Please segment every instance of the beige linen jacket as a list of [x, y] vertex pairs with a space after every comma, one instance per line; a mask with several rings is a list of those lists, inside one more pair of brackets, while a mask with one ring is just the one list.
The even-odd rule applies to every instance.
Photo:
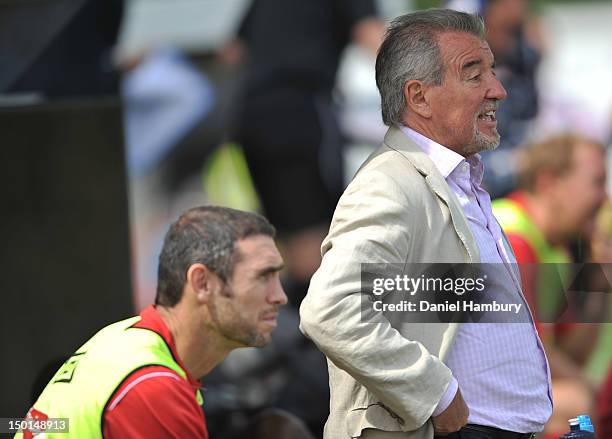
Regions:
[[[330, 412], [323, 435], [327, 439], [358, 438], [366, 428], [379, 430], [377, 437], [398, 437], [398, 432], [407, 432], [402, 437], [413, 439], [433, 438], [433, 427], [429, 418], [450, 382], [451, 372], [443, 362], [458, 328], [458, 323], [391, 323], [380, 313], [361, 314], [360, 263], [416, 263], [439, 262], [467, 263], [480, 261], [479, 251], [461, 207], [443, 177], [426, 154], [395, 126], [388, 130], [382, 145], [360, 169], [342, 196], [336, 209], [329, 232], [322, 245], [322, 264], [311, 280], [308, 293], [300, 308], [302, 332], [311, 339], [328, 358], [331, 391]], [[391, 435], [379, 432], [397, 432]]]

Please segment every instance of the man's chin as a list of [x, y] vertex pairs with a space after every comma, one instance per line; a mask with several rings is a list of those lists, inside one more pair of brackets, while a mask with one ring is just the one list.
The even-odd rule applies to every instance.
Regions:
[[271, 340], [271, 333], [265, 333], [252, 331], [252, 332], [238, 336], [233, 336], [228, 339], [232, 340], [235, 344], [235, 348], [247, 348], [252, 347], [257, 348], [266, 346]]
[[483, 145], [482, 152], [491, 151], [497, 149], [500, 143], [499, 140], [494, 142], [488, 143]]
[[253, 341], [250, 347], [254, 347], [258, 348], [263, 347], [269, 344], [271, 340], [271, 335], [270, 333], [266, 333], [264, 334], [260, 333], [255, 337], [253, 337]]
[[495, 150], [499, 146], [500, 142], [500, 135], [496, 133], [495, 135], [490, 136], [486, 136], [479, 133], [470, 147], [468, 147], [468, 150], [471, 155], [482, 152], [485, 152]]

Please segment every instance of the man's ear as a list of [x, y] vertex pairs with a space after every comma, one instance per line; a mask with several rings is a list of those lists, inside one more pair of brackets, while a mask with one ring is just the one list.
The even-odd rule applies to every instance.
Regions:
[[200, 263], [195, 263], [190, 266], [187, 272], [186, 279], [186, 288], [191, 291], [197, 300], [203, 302], [208, 302], [215, 291], [221, 288], [221, 282], [218, 276], [205, 265]]
[[410, 80], [405, 83], [403, 91], [405, 100], [408, 108], [408, 112], [415, 113], [424, 118], [431, 118], [431, 110], [427, 96], [427, 86], [418, 80]]

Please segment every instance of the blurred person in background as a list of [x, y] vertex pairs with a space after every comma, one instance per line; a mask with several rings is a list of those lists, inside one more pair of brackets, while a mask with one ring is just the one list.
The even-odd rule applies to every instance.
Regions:
[[[275, 229], [265, 218], [258, 214], [211, 206], [192, 208], [172, 224], [166, 235], [159, 261], [157, 296], [154, 305], [148, 307], [138, 316], [112, 324], [101, 330], [71, 356], [56, 373], [28, 413], [25, 419], [69, 418], [69, 433], [57, 434], [63, 438], [145, 438], [156, 437], [179, 438], [207, 438], [208, 434], [203, 410], [200, 378], [206, 375], [234, 349], [245, 347], [261, 347], [268, 344], [277, 322], [278, 308], [288, 302], [278, 277], [284, 263], [274, 243]], [[26, 430], [22, 437], [33, 437]], [[52, 433], [46, 432], [46, 437], [57, 437]]]
[[[591, 253], [594, 261], [603, 264], [605, 279], [603, 279], [607, 288], [606, 292], [610, 293], [610, 284], [612, 265], [612, 203], [609, 199], [602, 207], [598, 213], [591, 245]], [[612, 364], [610, 364], [610, 356], [608, 353], [607, 358], [607, 374], [599, 391], [599, 397], [597, 403], [597, 422], [596, 430], [598, 437], [605, 438], [612, 437]], [[608, 333], [612, 330], [612, 323], [608, 321], [607, 326]], [[612, 349], [608, 344], [607, 348]]]
[[147, 49], [130, 56], [124, 55], [120, 62], [123, 72], [121, 90], [125, 108], [124, 121], [126, 134], [127, 160], [127, 168], [130, 178], [134, 179], [150, 173], [160, 164], [195, 125], [203, 120], [215, 103], [215, 91], [213, 85], [203, 72], [199, 71], [182, 50], [172, 44], [164, 44]]
[[[198, 125], [203, 124], [217, 103], [217, 92], [214, 85], [180, 48], [170, 44], [159, 44], [146, 49], [120, 54], [118, 60], [122, 71], [121, 88], [125, 137], [127, 173], [129, 181], [130, 222], [134, 264], [133, 276], [135, 310], [142, 310], [154, 299], [158, 253], [161, 249], [164, 230], [176, 212], [187, 206], [206, 202], [202, 193], [197, 200], [192, 199], [182, 203], [183, 194], [171, 188], [169, 175], [177, 166], [172, 158], [180, 152], [182, 143]], [[203, 155], [211, 148], [205, 138], [198, 143]], [[182, 175], [188, 178], [191, 174], [182, 170]]]
[[[341, 53], [351, 41], [375, 53], [381, 41], [384, 29], [383, 22], [378, 18], [374, 0], [254, 0], [239, 29], [237, 37], [223, 52], [224, 58], [236, 61], [244, 55], [246, 63], [234, 137], [242, 146], [265, 213], [278, 229], [281, 248], [287, 266], [286, 288], [295, 317], [312, 275], [320, 263], [320, 247], [344, 184], [342, 154], [343, 141], [332, 100], [332, 94]], [[285, 351], [291, 359], [286, 372], [290, 377], [276, 404], [303, 418], [316, 435], [320, 435], [327, 415], [328, 383], [324, 357], [311, 343], [299, 334], [294, 346]]]
[[235, 134], [244, 151], [265, 212], [278, 229], [289, 277], [288, 292], [292, 305], [298, 306], [306, 291], [310, 278], [320, 263], [320, 245], [343, 187], [342, 140], [332, 101], [332, 91], [341, 53], [351, 40], [375, 53], [382, 39], [383, 23], [377, 18], [374, 0], [254, 0], [239, 29], [238, 38], [231, 47], [242, 47], [246, 60], [244, 84]]
[[[528, 146], [523, 150], [519, 164], [521, 189], [493, 202], [494, 212], [507, 235], [521, 269], [525, 294], [536, 315], [543, 311], [544, 306], [555, 306], [556, 300], [563, 295], [562, 285], [554, 282], [544, 271], [553, 264], [565, 264], [590, 261], [576, 261], [571, 257], [570, 246], [583, 232], [592, 235], [598, 210], [606, 199], [605, 148], [599, 143], [577, 135], [563, 134]], [[552, 374], [554, 407], [553, 415], [545, 428], [545, 433], [555, 438], [567, 430], [567, 419], [582, 413], [593, 413], [596, 384], [584, 373], [584, 366], [597, 341], [598, 326], [590, 324], [557, 323], [553, 325], [541, 323], [537, 326], [546, 348]]]
[[508, 92], [508, 98], [500, 107], [496, 114], [501, 141], [499, 148], [483, 157], [487, 172], [483, 178], [492, 199], [505, 195], [515, 188], [517, 183], [516, 156], [514, 152], [525, 141], [531, 121], [536, 117], [539, 109], [536, 75], [541, 57], [542, 39], [536, 18], [529, 13], [529, 2], [525, 0], [451, 0], [446, 3], [450, 8], [478, 14], [483, 17], [487, 28], [487, 40], [495, 57], [497, 74], [504, 87]]

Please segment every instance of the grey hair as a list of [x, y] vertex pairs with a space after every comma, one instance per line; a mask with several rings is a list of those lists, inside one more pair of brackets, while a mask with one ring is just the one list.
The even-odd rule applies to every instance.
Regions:
[[192, 264], [199, 263], [204, 264], [224, 281], [231, 278], [234, 266], [239, 260], [241, 256], [235, 246], [237, 241], [256, 235], [275, 237], [275, 230], [268, 220], [259, 214], [222, 207], [212, 206], [204, 206], [191, 209], [184, 213], [170, 227], [164, 239], [163, 247], [159, 257], [157, 293], [155, 303], [163, 306], [174, 307], [181, 299], [188, 269]]
[[437, 40], [439, 33], [455, 31], [473, 34], [483, 40], [485, 39], [485, 26], [481, 16], [448, 9], [428, 9], [407, 14], [396, 18], [391, 22], [377, 56], [376, 63], [376, 81], [381, 97], [382, 120], [387, 126], [403, 124], [403, 117], [407, 108], [403, 90], [406, 82], [410, 80], [419, 80], [428, 85], [441, 85], [444, 77], [444, 66]]

